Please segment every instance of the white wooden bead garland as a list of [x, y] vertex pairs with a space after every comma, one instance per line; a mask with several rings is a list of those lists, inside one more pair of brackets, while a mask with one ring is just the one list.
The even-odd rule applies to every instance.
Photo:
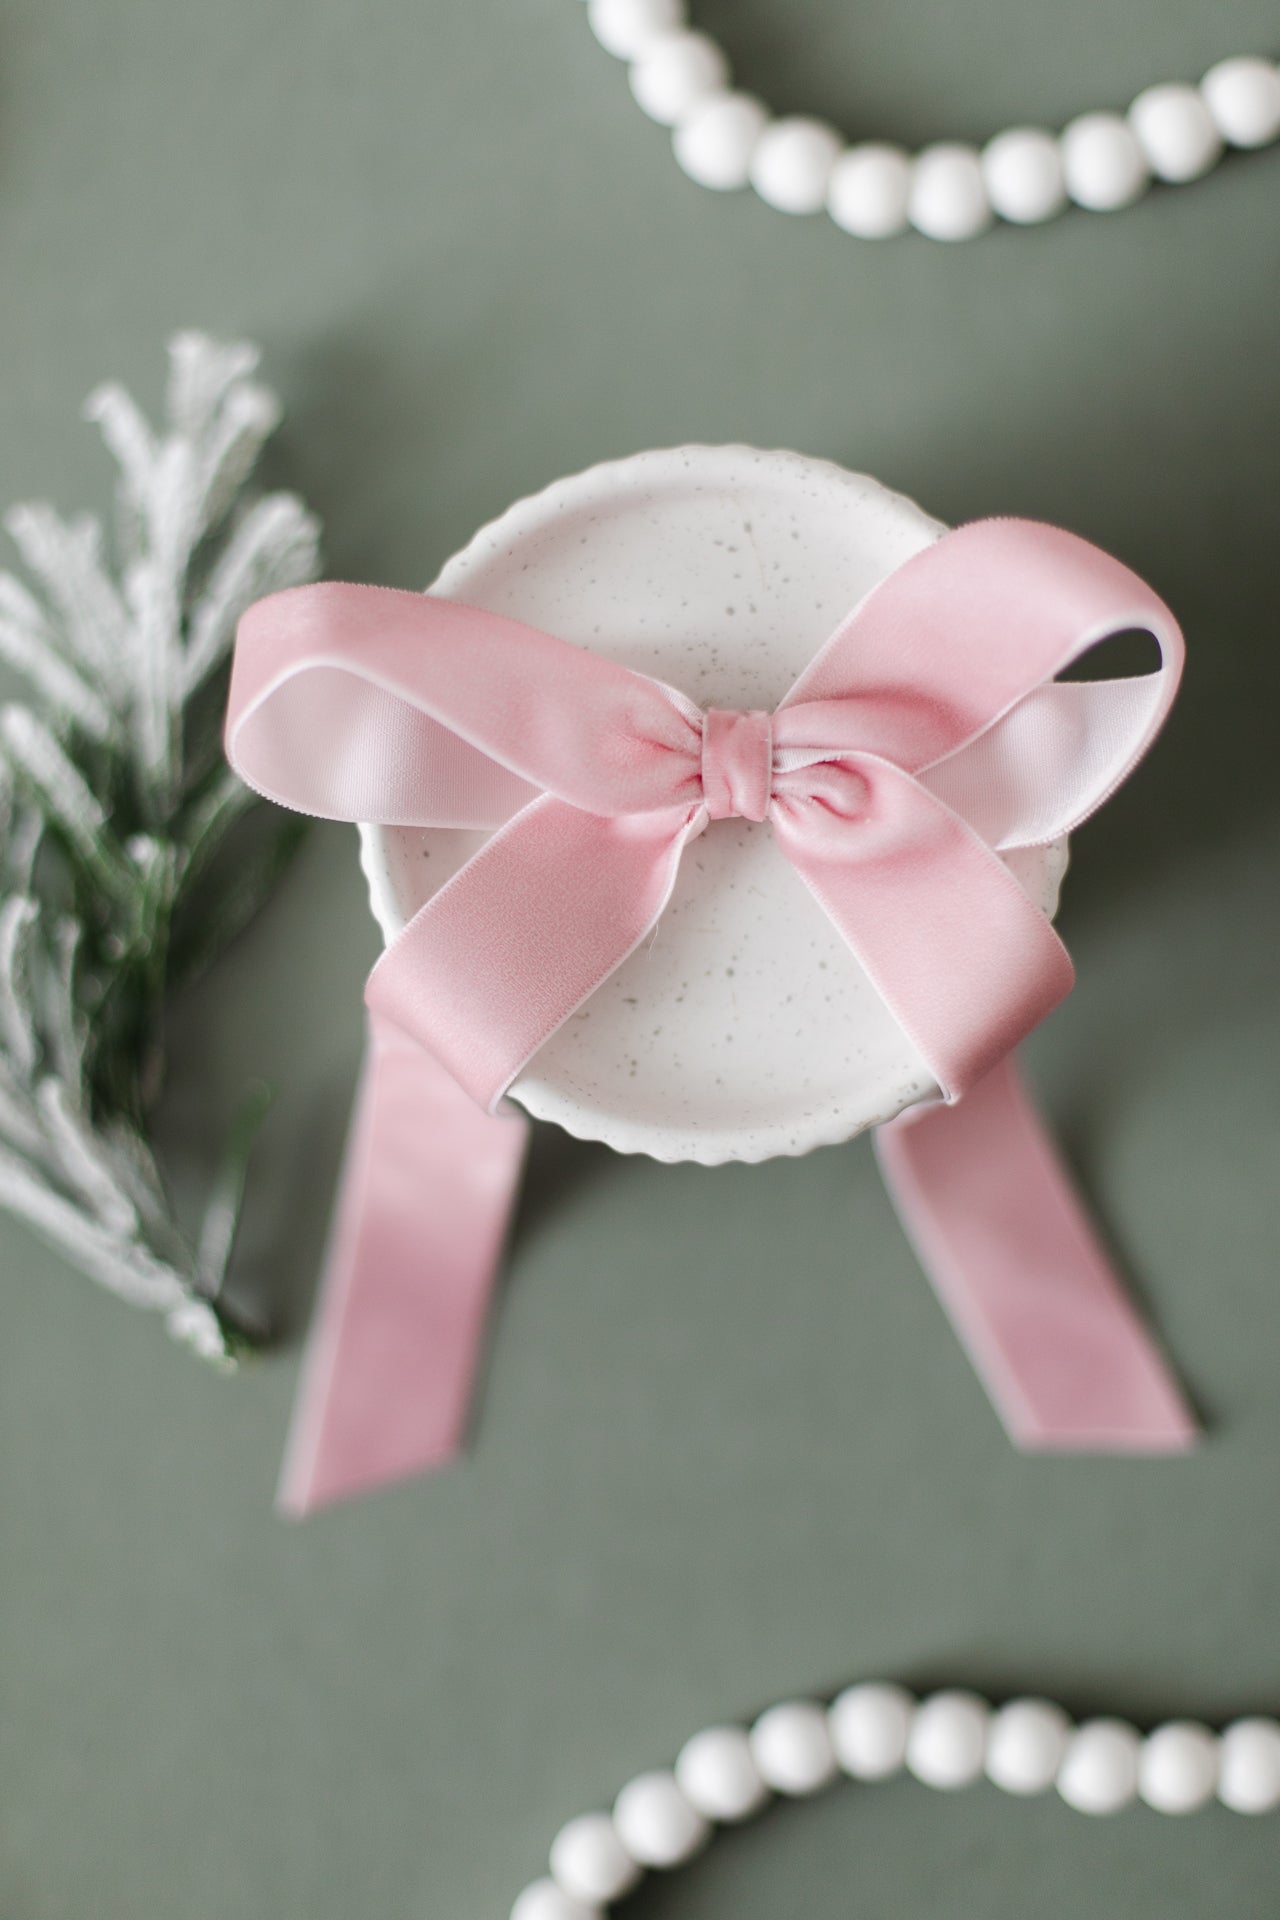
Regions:
[[611, 1814], [596, 1812], [568, 1821], [551, 1845], [550, 1875], [528, 1886], [514, 1904], [510, 1920], [603, 1920], [608, 1908], [633, 1890], [647, 1869], [672, 1870], [702, 1850], [716, 1826], [736, 1826], [775, 1797], [808, 1797], [842, 1774], [861, 1783], [884, 1781], [904, 1770], [940, 1791], [955, 1791], [985, 1778], [1013, 1796], [1026, 1797], [1056, 1788], [1065, 1803], [1086, 1814], [1111, 1815], [1138, 1800], [1169, 1816], [1197, 1811], [1214, 1799], [1237, 1813], [1256, 1815], [1280, 1809], [1280, 1721], [1261, 1717], [1238, 1720], [1219, 1735], [1199, 1723], [1173, 1720], [1145, 1736], [1124, 1720], [1100, 1717], [1075, 1725], [1060, 1706], [1039, 1698], [1016, 1699], [996, 1709], [971, 1691], [946, 1690], [918, 1700], [900, 1686], [876, 1682], [850, 1686], [829, 1706], [810, 1700], [787, 1701], [765, 1711], [750, 1728], [712, 1727], [692, 1736], [670, 1770], [641, 1774], [619, 1793]]
[[689, 29], [686, 0], [588, 0], [588, 21], [603, 47], [630, 65], [631, 90], [642, 110], [672, 131], [676, 159], [690, 179], [719, 192], [750, 186], [771, 206], [791, 214], [827, 211], [840, 228], [862, 238], [887, 238], [912, 228], [929, 237], [951, 241], [976, 237], [997, 219], [1028, 226], [1052, 218], [1070, 203], [1095, 211], [1116, 211], [1142, 198], [1154, 179], [1175, 185], [1201, 178], [1229, 147], [1256, 150], [1280, 139], [1280, 67], [1268, 58], [1240, 57], [1220, 61], [1198, 85], [1158, 84], [1139, 94], [1126, 113], [1094, 112], [1081, 115], [1059, 134], [1024, 126], [998, 134], [981, 149], [952, 141], [931, 145], [914, 155], [879, 141], [847, 145], [835, 128], [803, 115], [775, 119], [760, 100], [732, 90], [728, 57], [709, 35]]

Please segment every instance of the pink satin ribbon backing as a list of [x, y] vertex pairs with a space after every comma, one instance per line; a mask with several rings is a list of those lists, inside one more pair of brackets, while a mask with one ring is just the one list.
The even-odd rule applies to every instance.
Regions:
[[[905, 1225], [1015, 1440], [1023, 1446], [1179, 1452], [1195, 1427], [1155, 1348], [1125, 1298], [1008, 1063], [1009, 1052], [1069, 991], [1071, 964], [1052, 927], [1014, 880], [1000, 854], [1053, 841], [1093, 813], [1142, 757], [1166, 715], [1181, 671], [1182, 638], [1168, 608], [1126, 568], [1068, 533], [1023, 522], [994, 520], [950, 533], [884, 580], [839, 627], [774, 713], [701, 712], [680, 692], [517, 622], [427, 596], [331, 585], [277, 594], [249, 611], [238, 638], [228, 722], [228, 754], [249, 783], [282, 803], [327, 817], [495, 829], [490, 839], [394, 940], [370, 977], [371, 1049], [283, 1494], [293, 1512], [438, 1463], [460, 1444], [493, 1274], [517, 1184], [525, 1125], [501, 1115], [503, 1095], [526, 1062], [658, 923], [687, 843], [720, 817], [768, 819], [781, 851], [836, 926], [933, 1072], [948, 1106], [907, 1116], [880, 1134], [881, 1165]], [[1160, 670], [1124, 681], [1062, 683], [1055, 677], [1100, 639], [1145, 627], [1161, 648]]]

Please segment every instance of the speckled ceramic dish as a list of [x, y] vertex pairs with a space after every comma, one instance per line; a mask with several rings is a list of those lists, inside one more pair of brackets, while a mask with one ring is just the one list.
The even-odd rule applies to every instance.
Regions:
[[[795, 1154], [852, 1136], [934, 1091], [929, 1071], [888, 1013], [838, 934], [776, 849], [769, 827], [734, 819], [714, 823], [685, 853], [674, 895], [655, 933], [547, 1043], [510, 1091], [528, 1113], [623, 1151], [708, 1163]], [[826, 462], [745, 447], [694, 447], [641, 454], [567, 479], [512, 507], [447, 564], [430, 591], [515, 617], [665, 680], [705, 707], [773, 707], [844, 615], [876, 582], [945, 530], [905, 498]], [[483, 833], [361, 827], [362, 853], [374, 913], [388, 940], [484, 841]], [[1010, 857], [1009, 863], [1036, 902], [1052, 913], [1067, 852], [1062, 845]]]

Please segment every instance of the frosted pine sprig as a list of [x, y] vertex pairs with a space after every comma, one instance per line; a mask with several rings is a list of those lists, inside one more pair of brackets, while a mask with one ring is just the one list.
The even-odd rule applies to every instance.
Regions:
[[86, 404], [118, 469], [114, 543], [94, 515], [67, 520], [43, 503], [14, 508], [3, 521], [28, 577], [0, 570], [0, 664], [23, 683], [27, 697], [0, 706], [0, 1206], [24, 1219], [89, 1276], [128, 1302], [164, 1312], [170, 1332], [209, 1358], [229, 1361], [245, 1332], [233, 1324], [222, 1297], [261, 1093], [248, 1096], [194, 1232], [178, 1222], [147, 1129], [162, 1077], [161, 1010], [166, 991], [211, 961], [263, 901], [297, 839], [297, 824], [264, 809], [228, 771], [219, 750], [226, 667], [238, 617], [260, 595], [316, 577], [318, 523], [292, 494], [247, 497], [247, 482], [281, 411], [274, 395], [255, 379], [257, 350], [185, 332], [172, 340], [164, 432], [156, 432], [121, 386], [103, 385]]

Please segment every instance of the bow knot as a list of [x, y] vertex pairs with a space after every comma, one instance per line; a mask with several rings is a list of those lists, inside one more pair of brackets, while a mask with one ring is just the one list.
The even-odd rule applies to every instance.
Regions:
[[710, 708], [703, 717], [701, 772], [704, 802], [710, 820], [738, 817], [759, 823], [767, 817], [773, 778], [773, 739], [772, 716], [764, 710], [730, 710]]

